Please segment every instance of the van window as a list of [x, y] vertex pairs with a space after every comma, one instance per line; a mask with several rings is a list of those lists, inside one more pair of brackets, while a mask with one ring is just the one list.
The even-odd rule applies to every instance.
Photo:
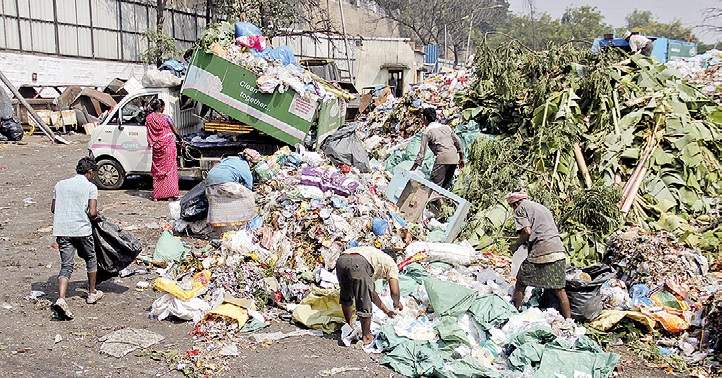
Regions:
[[147, 113], [146, 109], [151, 101], [158, 96], [154, 94], [152, 95], [145, 95], [134, 98], [123, 106], [119, 111], [114, 114], [113, 119], [111, 119], [110, 124], [118, 124], [118, 116], [121, 115], [121, 124], [131, 126], [133, 125], [144, 126]]

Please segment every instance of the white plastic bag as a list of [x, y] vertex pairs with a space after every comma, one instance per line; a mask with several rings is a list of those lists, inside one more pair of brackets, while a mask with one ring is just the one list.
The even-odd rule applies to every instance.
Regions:
[[156, 319], [162, 320], [171, 315], [183, 320], [192, 320], [195, 324], [202, 319], [205, 313], [211, 309], [210, 304], [199, 298], [193, 298], [188, 301], [182, 301], [170, 294], [164, 294], [153, 302], [149, 316]]
[[466, 241], [464, 241], [458, 244], [452, 243], [418, 242], [414, 242], [408, 245], [405, 250], [405, 256], [408, 258], [419, 252], [426, 252], [428, 256], [426, 260], [431, 262], [438, 261], [448, 263], [457, 266], [468, 266], [475, 260], [477, 253], [473, 247]]
[[513, 277], [516, 277], [520, 268], [522, 263], [525, 261], [528, 256], [528, 251], [526, 246], [522, 245], [515, 251], [512, 257], [512, 266], [511, 268]]

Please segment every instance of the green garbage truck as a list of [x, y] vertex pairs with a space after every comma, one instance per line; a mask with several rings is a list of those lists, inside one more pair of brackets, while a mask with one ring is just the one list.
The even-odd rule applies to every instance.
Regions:
[[328, 90], [333, 91], [336, 99], [314, 100], [307, 99], [290, 89], [284, 92], [264, 93], [258, 90], [256, 83], [258, 76], [250, 70], [230, 62], [219, 56], [197, 49], [194, 54], [181, 90], [182, 94], [259, 131], [281, 142], [291, 145], [304, 143], [310, 147], [318, 145], [344, 123], [348, 94], [327, 85]]
[[318, 147], [324, 139], [343, 125], [347, 101], [350, 95], [316, 78], [335, 97], [322, 100], [308, 100], [290, 89], [284, 92], [262, 93], [257, 88], [257, 74], [199, 48], [194, 53], [189, 69], [181, 87], [144, 88], [129, 94], [115, 107], [105, 115], [92, 133], [88, 146], [89, 155], [98, 162], [97, 186], [103, 189], [117, 189], [123, 186], [128, 176], [149, 176], [152, 162], [151, 150], [147, 143], [145, 121], [145, 109], [153, 99], [160, 98], [166, 102], [165, 112], [171, 117], [184, 140], [178, 147], [178, 159], [179, 175], [188, 178], [204, 178], [208, 170], [224, 156], [236, 154], [246, 148], [253, 148], [264, 154], [271, 154], [284, 145], [304, 144], [308, 148]]

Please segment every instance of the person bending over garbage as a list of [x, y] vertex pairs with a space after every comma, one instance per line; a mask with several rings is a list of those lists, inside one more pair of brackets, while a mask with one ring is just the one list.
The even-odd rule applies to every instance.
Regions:
[[214, 227], [232, 226], [239, 225], [249, 220], [255, 212], [255, 197], [252, 191], [253, 185], [253, 176], [250, 168], [261, 160], [261, 156], [256, 150], [246, 149], [238, 156], [230, 156], [223, 159], [209, 171], [206, 180], [206, 194], [209, 206], [208, 217], [208, 223]]
[[516, 283], [513, 296], [514, 305], [519, 309], [522, 304], [526, 287], [531, 286], [539, 288], [552, 290], [559, 300], [562, 315], [566, 318], [571, 318], [570, 304], [565, 290], [566, 282], [565, 272], [566, 264], [566, 254], [556, 225], [550, 210], [539, 203], [529, 200], [526, 192], [515, 192], [506, 196], [507, 201], [514, 211], [514, 217], [518, 238], [512, 245], [510, 252], [514, 253], [521, 245], [526, 245], [528, 250], [528, 257], [521, 265], [516, 278]]
[[225, 157], [207, 173], [206, 187], [232, 182], [239, 183], [252, 190], [253, 184], [253, 178], [251, 170], [251, 164], [255, 164], [261, 159], [261, 155], [257, 151], [250, 149], [246, 149], [238, 155]]
[[51, 209], [53, 216], [53, 233], [60, 251], [61, 266], [58, 278], [59, 297], [52, 307], [59, 319], [64, 320], [72, 320], [73, 316], [65, 299], [69, 281], [73, 271], [74, 258], [76, 253], [85, 260], [86, 264], [88, 283], [88, 295], [85, 302], [92, 305], [103, 297], [103, 292], [96, 290], [97, 261], [92, 233], [91, 219], [98, 218], [97, 205], [98, 188], [91, 182], [97, 166], [93, 158], [85, 157], [78, 162], [76, 168], [77, 175], [71, 178], [60, 181], [55, 185]]
[[378, 279], [386, 279], [389, 285], [395, 310], [402, 310], [403, 306], [400, 301], [399, 274], [398, 268], [394, 260], [382, 251], [373, 247], [356, 247], [345, 250], [338, 259], [336, 265], [336, 272], [340, 287], [340, 302], [346, 322], [352, 327], [352, 307], [355, 303], [356, 314], [360, 321], [362, 330], [362, 342], [366, 345], [373, 341], [371, 330], [372, 302], [389, 317], [395, 317], [395, 311], [388, 308], [383, 304], [375, 290], [374, 282]]
[[464, 161], [463, 150], [459, 139], [451, 127], [437, 122], [436, 108], [423, 108], [422, 117], [426, 125], [422, 133], [422, 138], [418, 155], [411, 169], [412, 171], [418, 168], [422, 164], [426, 154], [427, 144], [436, 158], [432, 169], [430, 177], [431, 181], [445, 189], [450, 189], [457, 166], [462, 170], [464, 166]]

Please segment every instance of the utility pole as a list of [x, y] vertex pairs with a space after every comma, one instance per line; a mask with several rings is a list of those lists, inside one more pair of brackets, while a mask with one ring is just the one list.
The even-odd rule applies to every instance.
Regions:
[[465, 59], [467, 62], [470, 55], [471, 38], [473, 27], [474, 16], [473, 11], [470, 16], [469, 29], [469, 30], [467, 38], [466, 55], [466, 59]]

